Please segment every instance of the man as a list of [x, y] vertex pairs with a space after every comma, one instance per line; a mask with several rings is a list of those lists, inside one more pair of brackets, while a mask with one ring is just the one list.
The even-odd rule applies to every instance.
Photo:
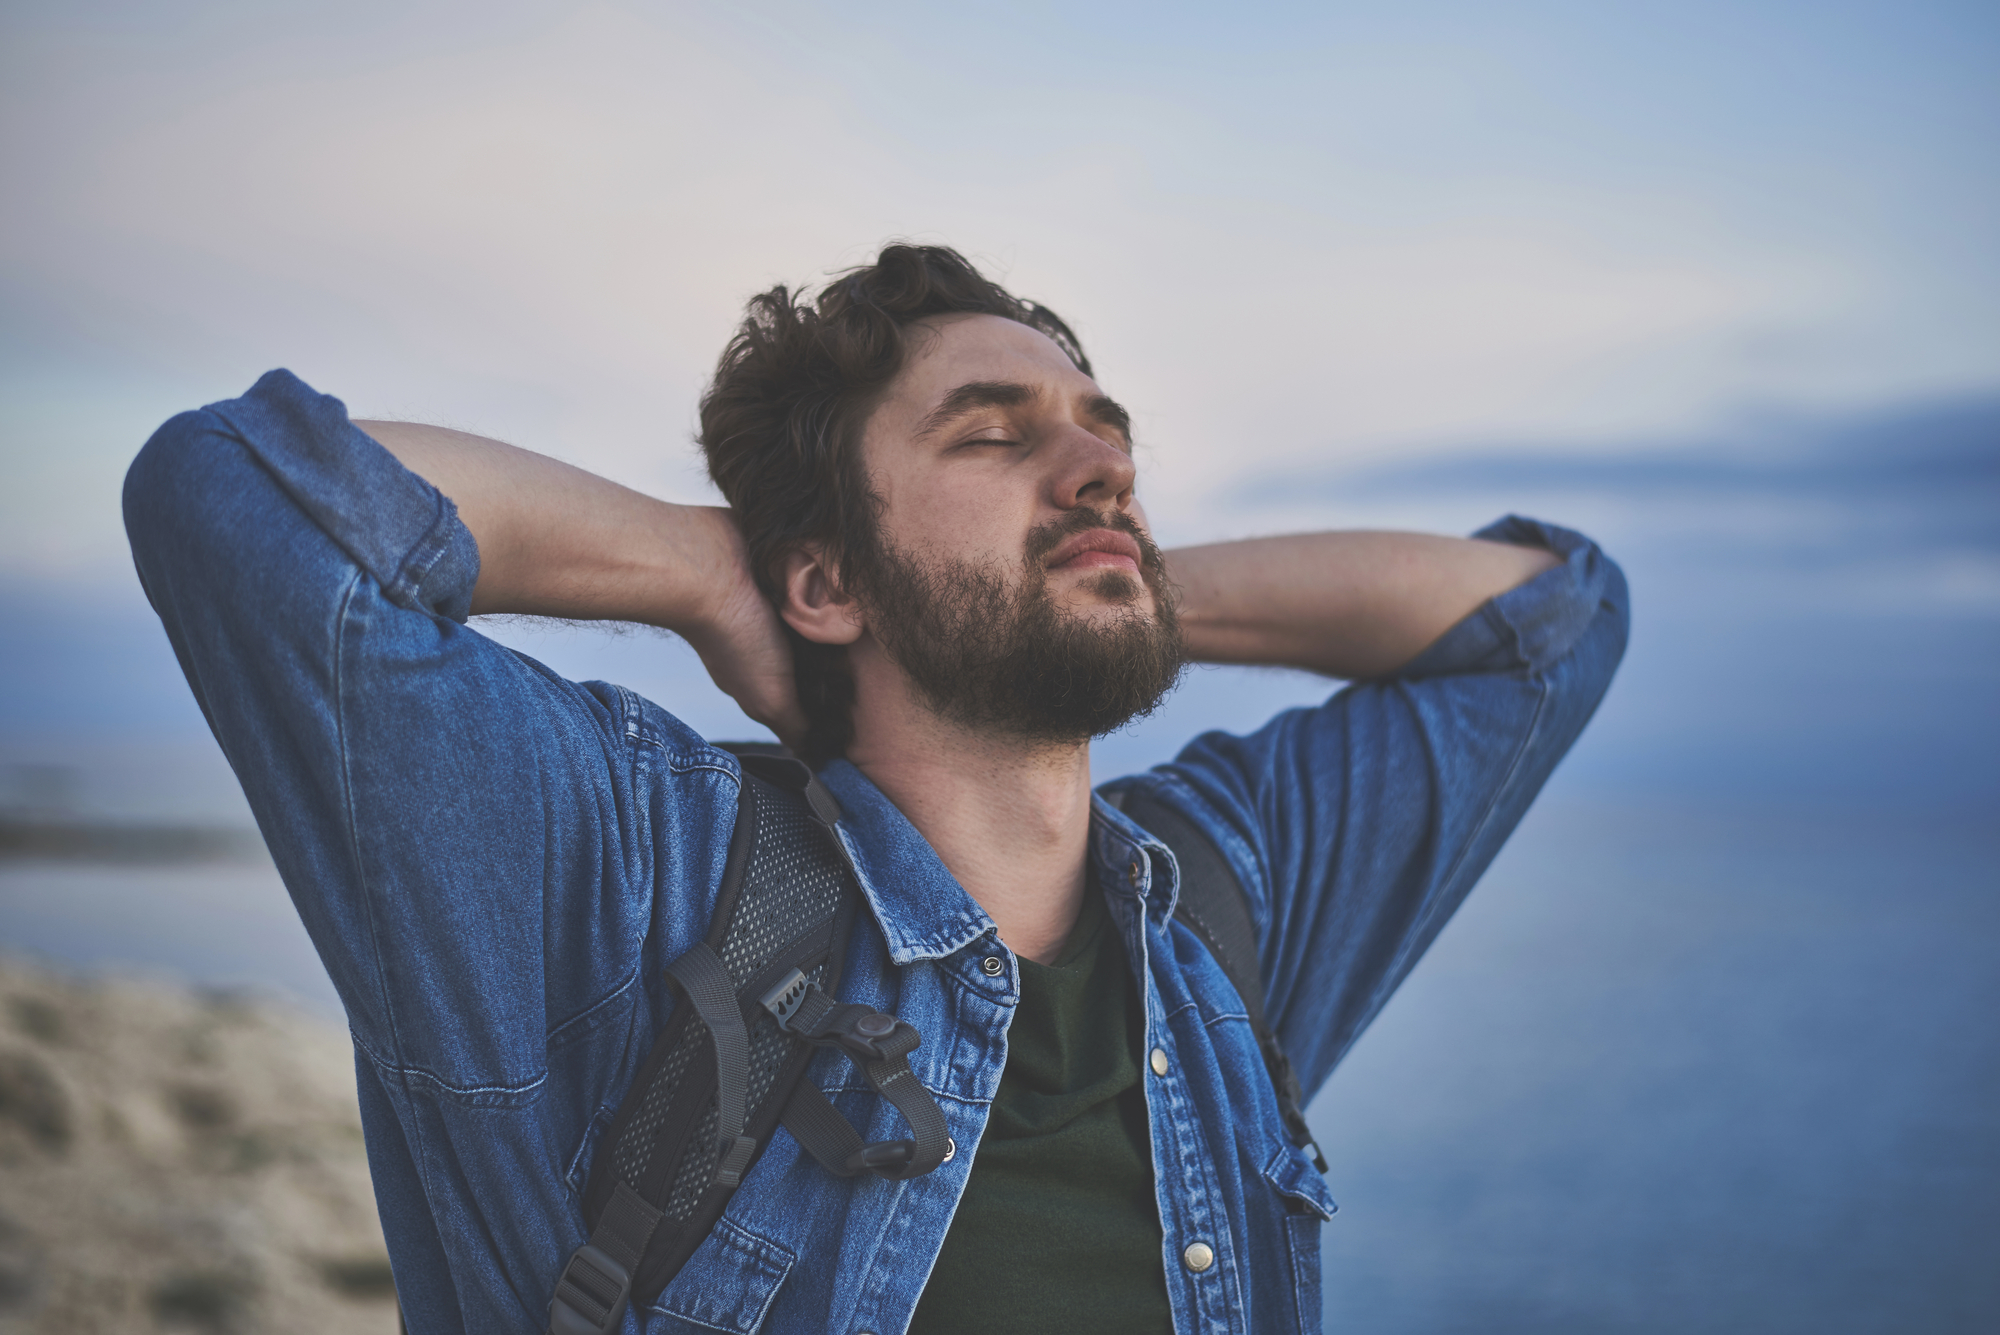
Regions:
[[[1222, 850], [1253, 905], [1271, 1023], [1310, 1093], [1440, 929], [1594, 709], [1623, 650], [1626, 592], [1616, 568], [1577, 534], [1511, 518], [1474, 541], [1388, 533], [1330, 533], [1158, 551], [1137, 500], [1128, 424], [1062, 321], [991, 284], [951, 250], [895, 246], [812, 298], [777, 290], [755, 300], [702, 405], [702, 444], [728, 510], [668, 506], [527, 451], [432, 427], [360, 422], [285, 373], [160, 429], [127, 477], [127, 520], [142, 578], [349, 1011], [377, 1198], [412, 1331], [539, 1331], [561, 1265], [584, 1236], [578, 1195], [607, 1124], [672, 1003], [662, 970], [706, 933], [734, 820], [740, 767], [657, 706], [613, 685], [572, 683], [468, 630], [467, 615], [505, 612], [649, 622], [685, 636], [723, 689], [821, 768], [866, 896], [840, 992], [914, 1024], [924, 1039], [911, 1064], [944, 1112], [956, 1152], [937, 1171], [901, 1182], [830, 1176], [785, 1133], [771, 1136], [720, 1223], [656, 1302], [627, 1314], [625, 1331], [1282, 1331], [1318, 1329], [1319, 1223], [1334, 1207], [1311, 1160], [1287, 1138], [1240, 997], [1173, 912], [1178, 870], [1165, 848], [1090, 791], [1088, 741], [1157, 703], [1185, 659], [1296, 666], [1363, 682], [1246, 737], [1201, 736], [1172, 764], [1121, 783], [1181, 812]], [[898, 1135], [895, 1115], [825, 1062], [810, 1073], [873, 1138]]]

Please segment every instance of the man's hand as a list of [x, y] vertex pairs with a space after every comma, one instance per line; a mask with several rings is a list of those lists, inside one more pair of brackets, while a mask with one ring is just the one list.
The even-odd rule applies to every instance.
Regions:
[[1383, 675], [1406, 663], [1482, 603], [1560, 563], [1544, 549], [1412, 533], [1351, 531], [1269, 538], [1177, 549], [1166, 553], [1169, 575], [1182, 590], [1181, 612], [1190, 657], [1198, 661], [1296, 667], [1352, 680]]
[[753, 718], [789, 744], [800, 740], [806, 724], [793, 685], [791, 648], [777, 617], [752, 580], [741, 535], [725, 508], [679, 506], [651, 498], [545, 456], [446, 428], [367, 420], [356, 424], [451, 499], [479, 546], [481, 570], [472, 601], [473, 614], [521, 614], [569, 619], [630, 621], [659, 626], [683, 636], [695, 648], [714, 681]]
[[770, 729], [785, 744], [796, 751], [803, 740], [807, 722], [797, 700], [792, 647], [776, 611], [753, 582], [741, 534], [727, 509], [719, 507], [681, 507], [690, 522], [709, 525], [715, 549], [728, 554], [714, 580], [708, 613], [686, 627], [673, 627], [694, 647], [716, 685], [732, 697], [749, 717]]

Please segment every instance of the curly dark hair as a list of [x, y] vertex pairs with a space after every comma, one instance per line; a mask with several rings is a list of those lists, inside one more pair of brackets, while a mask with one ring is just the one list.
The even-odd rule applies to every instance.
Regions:
[[[774, 605], [782, 598], [781, 569], [786, 553], [805, 543], [819, 544], [843, 579], [872, 567], [880, 555], [879, 498], [870, 487], [859, 452], [863, 428], [881, 393], [902, 369], [908, 349], [903, 331], [914, 322], [947, 314], [992, 314], [1016, 321], [1049, 336], [1086, 375], [1091, 366], [1070, 326], [1043, 306], [1013, 296], [951, 248], [897, 243], [884, 247], [874, 263], [841, 274], [814, 293], [777, 286], [752, 298], [700, 404], [700, 442], [711, 477], [732, 509], [745, 538], [753, 576]], [[845, 647], [813, 644], [789, 628], [800, 699], [809, 724], [804, 757], [816, 765], [844, 753], [852, 737], [853, 684]]]

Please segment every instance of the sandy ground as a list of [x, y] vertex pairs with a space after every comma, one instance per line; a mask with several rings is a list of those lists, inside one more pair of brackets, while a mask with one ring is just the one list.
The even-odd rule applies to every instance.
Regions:
[[210, 993], [149, 981], [74, 978], [0, 960], [0, 1333], [80, 1335], [166, 1331], [306, 1335], [393, 1335], [397, 1326], [390, 1275], [373, 1203], [355, 1102], [351, 1046], [340, 1028], [266, 998]]

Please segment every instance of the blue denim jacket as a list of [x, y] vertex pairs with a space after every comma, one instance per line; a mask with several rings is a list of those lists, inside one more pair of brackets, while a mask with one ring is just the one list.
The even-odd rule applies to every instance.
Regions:
[[[584, 1235], [578, 1200], [595, 1147], [672, 1003], [662, 968], [704, 936], [721, 879], [740, 783], [737, 764], [658, 706], [616, 685], [571, 682], [465, 625], [479, 554], [450, 502], [349, 422], [342, 404], [274, 371], [243, 397], [173, 418], [147, 443], [125, 481], [126, 521], [142, 581], [348, 1011], [377, 1200], [410, 1328], [416, 1332], [540, 1332], [558, 1270]], [[1626, 641], [1626, 588], [1617, 567], [1576, 533], [1510, 517], [1485, 536], [1549, 548], [1565, 563], [1480, 608], [1395, 678], [1347, 687], [1318, 708], [1287, 711], [1250, 736], [1202, 735], [1171, 764], [1118, 783], [1150, 788], [1213, 834], [1254, 902], [1269, 1016], [1309, 1093], [1318, 1087], [1479, 877], [1604, 692]], [[870, 908], [855, 933], [841, 991], [913, 1023], [924, 1039], [911, 1064], [942, 1107], [959, 1150], [939, 1171], [907, 1182], [836, 1179], [777, 1131], [714, 1232], [654, 1304], [626, 1316], [625, 1332], [902, 1332], [950, 1223], [1001, 1076], [1019, 971], [988, 917], [894, 805], [844, 761], [825, 771]], [[1287, 1140], [1242, 1003], [1205, 949], [1173, 919], [1177, 870], [1168, 851], [1100, 798], [1093, 807], [1091, 854], [1143, 992], [1147, 1046], [1167, 1054], [1165, 1074], [1146, 1076], [1165, 1272], [1180, 1333], [1318, 1330], [1321, 1222], [1336, 1208], [1319, 1173]], [[901, 1123], [837, 1054], [821, 1053], [810, 1074], [868, 1139], [895, 1138]], [[1214, 1259], [1197, 1271], [1183, 1257], [1199, 1241]]]

